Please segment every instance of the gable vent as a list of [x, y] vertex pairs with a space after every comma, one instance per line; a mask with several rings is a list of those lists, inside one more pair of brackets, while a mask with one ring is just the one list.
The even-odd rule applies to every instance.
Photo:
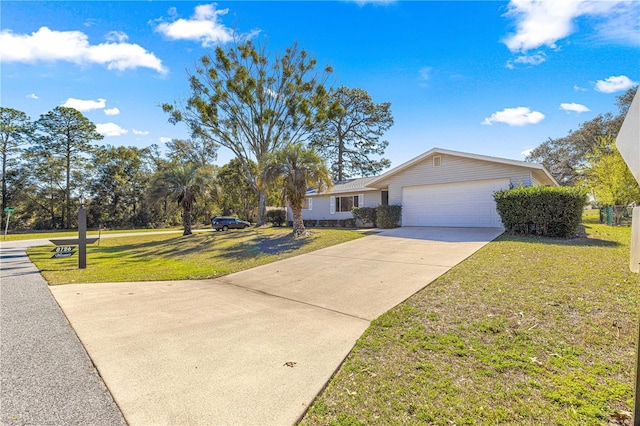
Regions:
[[434, 156], [433, 159], [433, 166], [436, 167], [440, 167], [441, 165], [441, 156]]

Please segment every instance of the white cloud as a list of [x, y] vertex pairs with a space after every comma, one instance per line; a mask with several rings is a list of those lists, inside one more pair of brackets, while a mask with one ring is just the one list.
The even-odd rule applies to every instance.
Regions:
[[108, 109], [104, 109], [104, 113], [107, 115], [111, 116], [120, 114], [120, 110], [116, 107]]
[[530, 148], [528, 149], [527, 149], [521, 152], [520, 154], [524, 156], [525, 157], [529, 156], [534, 149], [535, 148]]
[[574, 91], [581, 92], [587, 91], [587, 89], [579, 86], [578, 85], [574, 85], [573, 87]]
[[420, 79], [425, 80], [429, 80], [431, 76], [432, 68], [433, 67], [424, 67], [419, 70]]
[[619, 0], [602, 1], [598, 0], [551, 0], [547, 1], [535, 0], [511, 0], [506, 16], [515, 20], [516, 33], [508, 34], [503, 40], [504, 44], [513, 52], [525, 52], [545, 46], [555, 49], [558, 41], [567, 37], [576, 31], [575, 20], [580, 17], [588, 16], [594, 19], [580, 24], [584, 27], [592, 23], [598, 36], [610, 40], [615, 40], [627, 43], [640, 44], [640, 24], [638, 24], [638, 16], [640, 9], [638, 2]]
[[68, 98], [61, 106], [65, 107], [74, 108], [77, 110], [82, 112], [97, 109], [101, 109], [105, 108], [106, 100], [102, 98], [98, 98], [97, 100], [84, 100], [72, 98]]
[[360, 6], [363, 6], [367, 4], [380, 5], [386, 5], [391, 4], [396, 2], [396, 0], [349, 0], [357, 4]]
[[128, 133], [128, 130], [124, 129], [118, 125], [112, 122], [107, 122], [109, 123], [96, 124], [96, 131], [101, 134], [105, 136], [120, 136]]
[[[234, 37], [234, 31], [226, 26], [218, 19], [222, 16], [227, 14], [229, 9], [224, 9], [216, 10], [216, 4], [209, 4], [196, 6], [193, 16], [189, 19], [177, 19], [171, 22], [163, 22], [157, 25], [156, 30], [172, 40], [190, 40], [199, 42], [205, 47], [217, 44], [223, 44], [232, 41]], [[177, 14], [175, 8], [171, 8], [168, 13], [175, 19]]]
[[[112, 41], [95, 45], [90, 44], [87, 35], [79, 31], [56, 31], [43, 26], [37, 31], [30, 34], [15, 34], [10, 30], [0, 30], [0, 56], [4, 62], [36, 63], [42, 61], [48, 62], [65, 61], [80, 65], [100, 64], [108, 69], [122, 71], [141, 67], [152, 69], [163, 74], [167, 72], [160, 59], [137, 44], [113, 41], [115, 36], [111, 35]], [[125, 33], [113, 33], [122, 38]]]
[[584, 105], [575, 103], [561, 103], [560, 105], [560, 109], [561, 109], [568, 112], [574, 112], [579, 113], [586, 112], [590, 111], [590, 109]]
[[515, 108], [505, 108], [504, 110], [495, 112], [489, 117], [485, 118], [481, 124], [486, 125], [491, 125], [494, 123], [504, 123], [513, 126], [522, 126], [528, 124], [536, 124], [543, 120], [545, 116], [540, 112], [536, 111], [532, 111], [527, 107], [517, 107]]
[[133, 134], [136, 135], [148, 135], [149, 133], [149, 131], [143, 131], [135, 129], [132, 129]]
[[531, 55], [521, 55], [512, 60], [507, 61], [507, 68], [511, 69], [515, 68], [514, 64], [534, 65], [535, 66], [540, 64], [546, 61], [546, 56], [544, 52], [539, 51], [535, 54]]
[[34, 93], [32, 93], [25, 96], [27, 97], [27, 98], [36, 100], [40, 98]]
[[159, 140], [161, 143], [166, 143], [171, 142], [172, 139], [168, 137], [160, 137]]
[[129, 36], [125, 33], [120, 31], [112, 31], [108, 33], [107, 33], [105, 37], [106, 40], [112, 42], [122, 43], [127, 41]]
[[626, 90], [635, 86], [639, 84], [633, 81], [624, 75], [620, 76], [613, 76], [609, 77], [604, 80], [598, 80], [595, 86], [595, 90], [604, 93], [612, 93]]

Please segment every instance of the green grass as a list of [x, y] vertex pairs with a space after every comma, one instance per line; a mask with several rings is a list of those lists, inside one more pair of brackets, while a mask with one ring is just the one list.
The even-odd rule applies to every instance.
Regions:
[[587, 238], [563, 240], [502, 236], [441, 277], [424, 290], [374, 321], [302, 421], [304, 425], [432, 424], [437, 425], [597, 425], [616, 424], [612, 419], [619, 411], [632, 411], [633, 385], [638, 316], [638, 276], [628, 271], [630, 229], [597, 225], [597, 215], [586, 213]]
[[117, 237], [100, 240], [100, 245], [87, 245], [87, 269], [79, 270], [77, 253], [69, 258], [51, 259], [53, 245], [29, 249], [28, 254], [49, 284], [87, 283], [195, 279], [213, 278], [305, 253], [361, 237], [362, 233], [347, 230], [329, 229], [314, 229], [311, 236], [294, 239], [289, 228], [251, 228], [226, 232], [209, 232], [183, 236], [174, 234], [152, 235], [141, 234], [134, 237]]
[[[6, 237], [6, 241], [13, 241], [39, 239], [45, 239], [71, 237], [78, 237], [78, 230], [64, 231], [55, 231], [47, 230], [45, 231], [19, 233], [9, 233]], [[142, 233], [168, 231], [179, 233], [183, 231], [183, 227], [171, 227], [173, 228], [142, 229], [103, 230], [101, 231], [93, 230], [87, 231], [87, 236], [91, 237], [98, 236], [99, 234], [103, 235], [125, 233]], [[0, 237], [0, 242], [5, 241], [4, 236], [4, 232]], [[203, 228], [201, 229], [209, 230], [212, 228], [210, 227]], [[199, 230], [194, 228], [194, 231]]]

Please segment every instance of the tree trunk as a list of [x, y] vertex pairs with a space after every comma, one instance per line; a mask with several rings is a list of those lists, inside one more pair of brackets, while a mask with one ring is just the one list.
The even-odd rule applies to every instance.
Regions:
[[71, 196], [70, 191], [71, 193], [70, 184], [70, 154], [67, 150], [66, 167], [66, 187], [65, 196], [66, 200], [65, 200], [66, 220], [66, 224], [65, 229], [71, 229], [71, 213], [70, 215], [71, 209]]
[[191, 225], [191, 212], [189, 207], [185, 206], [184, 205], [182, 214], [183, 218], [183, 225], [184, 229], [183, 236], [190, 235], [192, 234]]
[[306, 231], [303, 220], [302, 212], [302, 208], [292, 208], [293, 218], [293, 231], [294, 237], [299, 237], [304, 235]]
[[338, 130], [338, 161], [337, 159], [338, 171], [337, 180], [342, 181], [344, 176], [343, 175], [343, 167], [344, 161], [343, 157], [345, 149], [341, 130], [339, 128]]
[[[5, 216], [9, 215], [3, 210], [8, 207], [6, 198], [7, 194], [6, 175], [6, 170], [7, 154], [2, 155], [2, 195], [1, 193], [2, 199], [2, 207], [1, 205], [2, 210], [0, 213], [1, 217], [0, 224], [0, 229], [3, 230], [5, 229]], [[6, 153], [6, 144], [4, 147]]]
[[266, 188], [258, 191], [258, 211], [257, 226], [263, 226], [266, 222], [266, 207], [267, 197]]

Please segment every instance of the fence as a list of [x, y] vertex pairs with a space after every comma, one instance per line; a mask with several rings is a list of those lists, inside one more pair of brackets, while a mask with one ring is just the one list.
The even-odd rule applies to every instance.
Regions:
[[631, 224], [632, 213], [633, 207], [623, 206], [608, 206], [600, 209], [600, 224], [606, 224], [610, 226], [630, 226]]

